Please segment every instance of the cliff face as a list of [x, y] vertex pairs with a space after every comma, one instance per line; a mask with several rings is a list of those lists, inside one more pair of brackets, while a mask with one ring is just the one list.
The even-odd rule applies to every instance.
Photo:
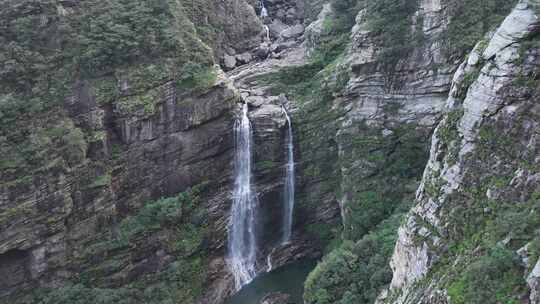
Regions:
[[[416, 205], [407, 217], [407, 222], [399, 231], [399, 236], [391, 264], [393, 269], [392, 289], [401, 296], [391, 302], [402, 303], [452, 303], [470, 299], [470, 287], [457, 285], [465, 280], [478, 261], [490, 257], [494, 248], [511, 252], [520, 251], [525, 265], [514, 265], [501, 271], [508, 274], [514, 266], [519, 272], [528, 273], [537, 262], [526, 249], [533, 240], [538, 218], [538, 192], [540, 188], [538, 170], [538, 127], [538, 91], [535, 83], [538, 64], [538, 50], [535, 46], [539, 25], [537, 11], [538, 3], [522, 1], [510, 14], [493, 35], [480, 42], [455, 74], [451, 93], [447, 103], [445, 117], [434, 133], [429, 161], [420, 187], [417, 192]], [[535, 275], [531, 274], [529, 281], [531, 303], [538, 303]], [[501, 288], [510, 283], [501, 278]], [[489, 280], [494, 280], [491, 273], [485, 273]], [[487, 282], [467, 282], [473, 285]], [[527, 291], [523, 289], [523, 298], [527, 297]], [[482, 272], [488, 269], [475, 269]]]
[[[379, 174], [383, 180], [392, 180], [393, 187], [404, 186], [400, 189], [394, 188], [398, 197], [415, 187], [415, 180], [425, 161], [425, 151], [428, 147], [429, 137], [440, 117], [444, 102], [450, 88], [451, 78], [456, 65], [441, 54], [439, 37], [445, 25], [444, 14], [440, 1], [421, 1], [412, 16], [413, 36], [418, 40], [412, 48], [401, 54], [396, 66], [389, 71], [381, 54], [386, 50], [378, 44], [372, 28], [368, 8], [362, 8], [356, 17], [356, 23], [352, 29], [351, 39], [342, 63], [349, 71], [349, 79], [340, 98], [340, 105], [345, 113], [340, 124], [337, 138], [342, 164], [343, 179], [341, 203], [345, 218], [357, 216], [347, 207], [356, 204], [359, 192], [373, 191], [373, 187], [368, 180], [394, 162], [407, 157], [404, 153], [411, 149], [412, 153], [418, 153], [418, 159], [408, 159], [411, 167], [402, 169], [408, 173], [407, 179], [400, 179], [391, 173]], [[381, 148], [381, 154], [386, 154], [387, 159], [383, 161], [373, 160], [373, 153], [367, 152]], [[373, 138], [373, 142], [354, 143], [359, 138]], [[396, 155], [394, 160], [388, 159], [391, 154]], [[391, 151], [397, 147], [398, 151]]]
[[[355, 8], [359, 11], [351, 31], [350, 41], [329, 81], [339, 86], [331, 98], [333, 108], [338, 114], [335, 137], [339, 167], [339, 199], [344, 223], [343, 244], [326, 256], [307, 280], [305, 297], [306, 303], [373, 303], [379, 294], [378, 302], [399, 303], [480, 303], [500, 290], [499, 301], [537, 296], [534, 287], [527, 289], [524, 278], [528, 278], [529, 286], [536, 286], [536, 276], [529, 274], [535, 262], [535, 226], [537, 222], [536, 173], [520, 170], [514, 159], [536, 159], [537, 154], [533, 130], [537, 120], [533, 110], [535, 101], [535, 75], [536, 31], [535, 3], [521, 3], [510, 13], [513, 4], [492, 2], [480, 9], [468, 1], [419, 1], [415, 7], [389, 0], [385, 6], [358, 1]], [[322, 9], [319, 19], [308, 28], [308, 44], [316, 56], [318, 47], [336, 34], [323, 26], [330, 20], [339, 20], [344, 2], [333, 2]], [[486, 281], [474, 276], [474, 272], [490, 272], [481, 267], [492, 267], [508, 276], [495, 284], [494, 273]], [[406, 217], [406, 225], [399, 229], [395, 250], [393, 232], [399, 224], [401, 211], [414, 200], [414, 208]], [[428, 149], [431, 141], [431, 155], [415, 199], [414, 194], [427, 158], [422, 157], [422, 149]], [[495, 146], [512, 146], [512, 156], [496, 157]], [[468, 64], [460, 64], [471, 41], [478, 42], [477, 50], [468, 56]], [[495, 28], [507, 17], [493, 38], [481, 38], [488, 29]], [[524, 267], [513, 263], [518, 255], [532, 257]], [[514, 229], [507, 228], [515, 219], [523, 214], [524, 225]], [[513, 141], [495, 141], [496, 135], [507, 134]], [[480, 153], [473, 148], [479, 141], [487, 144]], [[379, 293], [382, 287], [391, 282], [391, 292]], [[484, 23], [479, 21], [480, 16], [498, 17]], [[512, 114], [500, 118], [507, 104]], [[480, 244], [477, 239], [490, 235], [490, 241]], [[400, 30], [398, 18], [405, 20], [405, 30]], [[523, 185], [517, 182], [517, 175], [524, 175]], [[494, 220], [505, 229], [494, 229]], [[385, 266], [391, 255], [391, 271]], [[485, 286], [492, 285], [483, 292], [477, 292]], [[477, 16], [468, 15], [466, 11], [474, 11]], [[535, 168], [534, 160], [527, 169]]]
[[[95, 298], [122, 303], [220, 303], [235, 291], [233, 279], [227, 268], [227, 235], [233, 178], [233, 126], [242, 102], [247, 102], [254, 133], [254, 186], [260, 198], [260, 244], [256, 272], [266, 272], [268, 258], [275, 268], [300, 258], [325, 256], [305, 283], [305, 303], [481, 303], [486, 299], [502, 302], [538, 303], [540, 293], [538, 217], [540, 186], [538, 132], [539, 4], [535, 1], [488, 0], [483, 3], [469, 0], [373, 1], [264, 1], [269, 15], [262, 19], [260, 1], [117, 1], [6, 1], [0, 5], [0, 157], [0, 301], [27, 303], [85, 302]], [[285, 152], [285, 120], [281, 105], [290, 111], [293, 121], [297, 165], [295, 226], [292, 243], [279, 245]]]
[[[69, 298], [100, 297], [129, 303], [174, 300], [183, 303], [220, 303], [235, 290], [226, 262], [226, 246], [233, 175], [233, 126], [240, 101], [249, 100], [255, 133], [254, 177], [264, 215], [260, 226], [276, 227], [262, 236], [260, 272], [266, 271], [266, 255], [273, 250], [279, 230], [281, 193], [283, 178], [285, 121], [277, 95], [271, 98], [250, 87], [243, 88], [211, 63], [236, 54], [240, 65], [257, 59], [260, 49], [277, 53], [275, 45], [263, 44], [264, 32], [255, 8], [243, 1], [184, 3], [176, 1], [44, 2], [7, 2], [2, 4], [3, 34], [2, 106], [0, 216], [0, 297], [10, 302], [61, 301]], [[300, 231], [294, 244], [272, 251], [277, 267], [306, 255], [319, 256], [319, 245]], [[96, 62], [94, 66], [71, 65], [72, 53], [64, 51], [65, 58], [56, 58], [45, 45], [59, 50], [71, 45], [76, 59], [78, 50], [99, 52], [110, 46], [112, 52], [104, 56], [111, 62]], [[301, 22], [301, 15], [284, 3], [276, 2], [271, 11], [272, 16], [284, 14], [282, 23], [290, 27]], [[336, 213], [327, 215], [306, 209], [299, 212], [298, 222], [337, 221]], [[66, 93], [54, 92], [57, 82], [41, 88], [43, 78], [56, 76], [60, 68], [65, 72]], [[61, 66], [47, 69], [26, 57], [20, 57], [25, 51], [44, 61], [54, 61]], [[31, 28], [39, 38], [33, 47], [25, 36]], [[166, 17], [176, 21], [165, 25], [145, 24]], [[34, 75], [21, 67], [34, 65], [45, 77]], [[155, 43], [162, 43], [167, 33], [173, 33], [170, 43], [161, 49]], [[89, 29], [79, 28], [84, 18], [95, 18]], [[145, 27], [164, 30], [143, 36], [139, 31]], [[141, 39], [130, 45], [120, 45], [132, 34]], [[47, 87], [47, 91], [60, 94], [41, 95], [38, 90]], [[14, 74], [20, 82], [11, 84]], [[81, 46], [75, 43], [96, 44]]]

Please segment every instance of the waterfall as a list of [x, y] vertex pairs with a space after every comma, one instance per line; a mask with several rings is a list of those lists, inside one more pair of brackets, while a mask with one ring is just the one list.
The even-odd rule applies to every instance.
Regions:
[[264, 18], [268, 17], [268, 12], [266, 7], [264, 3], [264, 0], [261, 0], [260, 5], [261, 3], [261, 10], [260, 17], [264, 19]]
[[252, 135], [251, 124], [248, 117], [248, 106], [246, 102], [243, 106], [242, 117], [236, 121], [234, 126], [235, 146], [235, 158], [234, 162], [235, 180], [229, 231], [229, 266], [235, 280], [236, 289], [239, 290], [245, 285], [252, 281], [256, 274], [255, 268], [257, 249], [255, 228], [256, 214], [258, 202], [257, 195], [252, 191], [251, 178], [251, 169], [252, 155], [251, 157]]
[[272, 253], [268, 254], [267, 259], [267, 272], [269, 272], [273, 270], [273, 267], [271, 258], [271, 254]]
[[294, 151], [293, 133], [291, 120], [286, 109], [282, 105], [282, 109], [286, 117], [288, 126], [287, 131], [286, 139], [287, 159], [285, 180], [284, 193], [283, 231], [282, 242], [284, 244], [288, 243], [290, 240], [292, 232], [294, 206], [295, 202], [295, 174]]
[[266, 25], [264, 25], [265, 30], [266, 34], [266, 40], [269, 41], [270, 41], [270, 30], [268, 26]]

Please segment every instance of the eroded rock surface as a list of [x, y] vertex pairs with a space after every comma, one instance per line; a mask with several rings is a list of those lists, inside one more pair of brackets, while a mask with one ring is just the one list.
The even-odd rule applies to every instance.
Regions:
[[[488, 162], [485, 158], [487, 129], [501, 136], [513, 136], [514, 154], [533, 163], [538, 163], [538, 137], [532, 130], [538, 127], [538, 121], [531, 117], [539, 110], [535, 105], [538, 97], [516, 83], [518, 78], [527, 76], [538, 64], [538, 50], [532, 49], [528, 55], [520, 58], [520, 48], [523, 40], [539, 30], [538, 18], [534, 10], [536, 4], [522, 0], [505, 20], [486, 45], [479, 44], [455, 74], [451, 92], [447, 104], [447, 114], [434, 133], [429, 162], [416, 198], [416, 205], [408, 216], [406, 224], [401, 227], [391, 264], [394, 272], [391, 286], [401, 294], [393, 303], [445, 303], [449, 301], [435, 278], [422, 284], [427, 288], [419, 288], [415, 283], [425, 278], [434, 265], [446, 252], [454, 225], [459, 225], [449, 214], [461, 204], [479, 204], [465, 194], [472, 185], [478, 185], [486, 176], [508, 174], [512, 177], [508, 188], [489, 188], [485, 194], [488, 198], [503, 201], [509, 199], [517, 204], [527, 201], [530, 195], [540, 188], [537, 171], [518, 164], [498, 150], [489, 150], [492, 155]], [[531, 296], [538, 294], [532, 286]], [[471, 83], [464, 79], [475, 77]], [[514, 135], [509, 135], [514, 130], [520, 130]], [[450, 133], [444, 130], [455, 130]]]

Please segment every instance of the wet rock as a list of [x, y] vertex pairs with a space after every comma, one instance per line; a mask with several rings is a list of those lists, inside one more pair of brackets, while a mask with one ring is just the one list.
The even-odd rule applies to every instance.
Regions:
[[264, 97], [260, 96], [250, 96], [246, 98], [246, 101], [251, 105], [255, 107], [259, 107], [263, 105], [266, 101], [266, 100]]
[[279, 53], [292, 47], [297, 43], [294, 41], [286, 41], [284, 42], [276, 43], [272, 44], [270, 48], [271, 52], [275, 53]]
[[270, 48], [267, 44], [263, 44], [258, 47], [255, 52], [255, 56], [263, 60], [267, 58], [270, 52]]
[[290, 295], [278, 292], [274, 293], [272, 293], [267, 295], [261, 300], [260, 304], [293, 304], [290, 300]]

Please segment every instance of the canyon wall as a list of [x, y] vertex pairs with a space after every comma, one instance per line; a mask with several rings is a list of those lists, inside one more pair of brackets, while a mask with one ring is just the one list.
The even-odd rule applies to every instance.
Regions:
[[[74, 1], [10, 1], [0, 4], [0, 83], [0, 274], [13, 274], [0, 277], [0, 300], [9, 303], [60, 303], [103, 299], [104, 303], [221, 303], [236, 290], [227, 266], [227, 233], [232, 196], [234, 144], [233, 126], [242, 102], [247, 102], [254, 131], [254, 185], [260, 199], [260, 250], [256, 267], [258, 274], [267, 271], [267, 258], [276, 268], [302, 258], [322, 258], [305, 283], [305, 303], [481, 303], [485, 301], [539, 303], [538, 177], [538, 1], [473, 0], [365, 1], [264, 1], [269, 15], [261, 17], [261, 3], [254, 1]], [[284, 171], [286, 122], [281, 107], [289, 109], [294, 129], [297, 193], [293, 237], [289, 245], [279, 243]]]

